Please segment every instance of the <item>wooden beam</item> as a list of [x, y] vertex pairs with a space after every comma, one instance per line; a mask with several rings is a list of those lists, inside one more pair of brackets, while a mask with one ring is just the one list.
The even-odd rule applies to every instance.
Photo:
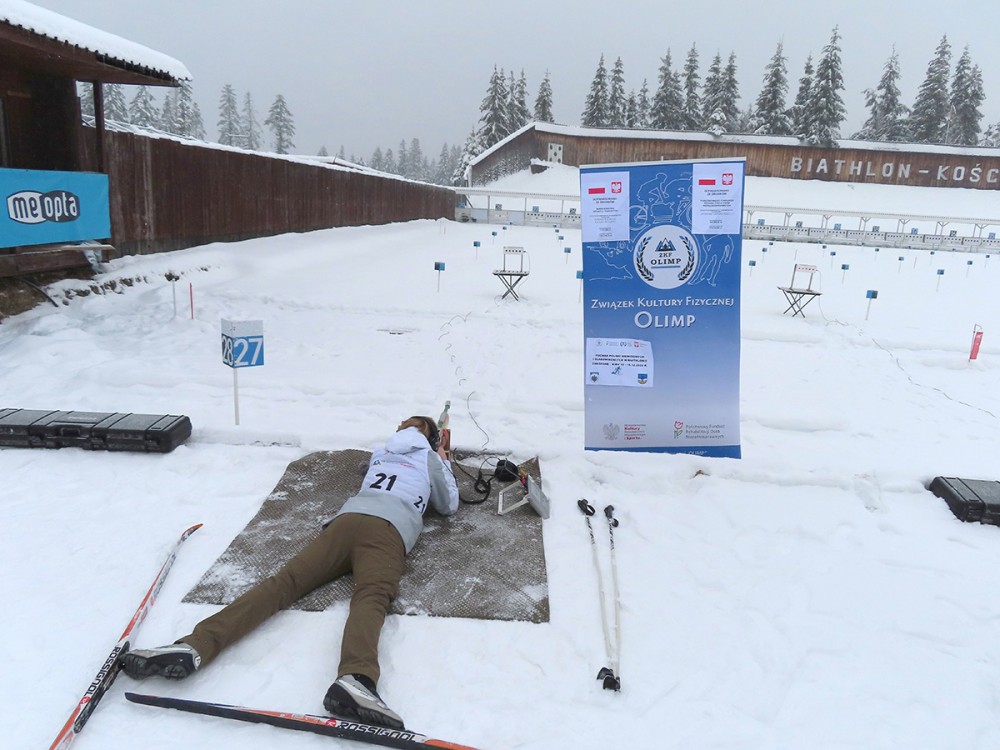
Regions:
[[105, 123], [103, 89], [102, 84], [98, 81], [92, 81], [95, 116], [96, 149], [97, 171], [102, 173], [106, 172], [104, 153], [104, 145]]

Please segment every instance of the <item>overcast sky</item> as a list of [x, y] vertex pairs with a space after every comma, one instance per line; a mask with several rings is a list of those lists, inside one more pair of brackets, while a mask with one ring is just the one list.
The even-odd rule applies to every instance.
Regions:
[[835, 25], [840, 28], [848, 116], [841, 131], [845, 138], [860, 127], [867, 115], [862, 91], [876, 86], [893, 47], [899, 53], [904, 103], [911, 105], [941, 36], [947, 33], [955, 62], [966, 45], [983, 72], [986, 93], [983, 128], [1000, 120], [1000, 4], [992, 0], [967, 1], [834, 0], [800, 3], [773, 0], [694, 2], [662, 0], [622, 0], [563, 2], [421, 0], [96, 0], [34, 0], [37, 4], [180, 59], [189, 69], [210, 140], [217, 136], [218, 98], [223, 85], [231, 82], [240, 97], [249, 89], [262, 123], [276, 94], [283, 94], [295, 118], [295, 152], [315, 153], [324, 145], [332, 155], [343, 145], [348, 155], [368, 157], [376, 146], [396, 148], [401, 139], [419, 138], [426, 154], [434, 158], [444, 142], [462, 144], [475, 123], [493, 66], [526, 73], [531, 104], [546, 70], [551, 74], [556, 122], [577, 126], [601, 53], [610, 67], [618, 56], [623, 59], [627, 89], [639, 89], [645, 77], [654, 92], [661, 58], [669, 48], [679, 68], [693, 42], [701, 53], [702, 79], [714, 55], [736, 52], [742, 109], [757, 98], [765, 65], [783, 39], [792, 99], [808, 53], [817, 60]]

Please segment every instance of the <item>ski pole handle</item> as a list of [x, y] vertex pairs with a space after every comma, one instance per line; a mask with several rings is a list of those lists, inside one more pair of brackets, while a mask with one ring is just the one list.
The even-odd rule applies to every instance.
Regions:
[[583, 513], [587, 516], [593, 516], [595, 513], [595, 509], [588, 503], [586, 499], [582, 499], [578, 501], [578, 506]]
[[618, 520], [614, 518], [613, 514], [614, 508], [612, 505], [607, 505], [604, 510], [604, 513], [607, 518], [609, 522], [613, 527], [617, 527], [619, 524]]

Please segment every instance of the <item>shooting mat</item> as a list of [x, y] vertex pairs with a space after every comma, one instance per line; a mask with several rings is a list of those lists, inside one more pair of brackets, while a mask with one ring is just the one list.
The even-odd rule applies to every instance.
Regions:
[[[512, 485], [494, 480], [488, 500], [476, 505], [461, 503], [456, 515], [444, 518], [429, 509], [424, 519], [424, 532], [409, 555], [399, 594], [389, 609], [391, 613], [539, 622], [548, 622], [549, 610], [541, 519], [527, 503], [500, 517], [497, 513], [499, 492]], [[334, 515], [344, 502], [358, 490], [371, 454], [360, 450], [314, 452], [291, 463], [258, 512], [182, 601], [226, 605], [258, 582], [270, 576], [321, 532], [321, 522]], [[354, 580], [349, 575], [317, 589], [292, 605], [295, 610], [322, 611], [336, 602], [350, 600]], [[478, 470], [485, 461], [489, 477], [497, 457], [455, 453], [455, 474], [461, 498], [473, 500], [483, 496], [473, 488]], [[519, 466], [540, 483], [540, 467], [536, 457]], [[520, 490], [511, 488], [517, 495], [503, 499], [506, 509], [520, 498]]]

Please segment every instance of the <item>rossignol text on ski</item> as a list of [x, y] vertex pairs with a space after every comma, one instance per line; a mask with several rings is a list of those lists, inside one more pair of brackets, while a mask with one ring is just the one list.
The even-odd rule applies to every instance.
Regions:
[[448, 750], [476, 750], [468, 746], [431, 738], [408, 730], [373, 725], [335, 717], [264, 710], [224, 704], [126, 692], [125, 697], [134, 703], [247, 722], [265, 724], [276, 727], [307, 732], [375, 745], [406, 750], [426, 750], [430, 748], [442, 748]]
[[614, 516], [614, 507], [610, 505], [605, 507], [604, 512], [608, 522], [609, 533], [612, 588], [614, 638], [612, 638], [612, 623], [608, 613], [607, 598], [594, 530], [590, 519], [595, 513], [593, 506], [585, 499], [580, 499], [577, 504], [585, 518], [589, 534], [598, 584], [598, 591], [606, 653], [608, 664], [598, 672], [597, 679], [602, 681], [603, 689], [618, 691], [622, 688], [619, 672], [621, 645], [620, 598], [614, 540], [614, 529], [620, 524]]
[[184, 541], [202, 525], [197, 523], [183, 533], [164, 562], [127, 626], [88, 688], [52, 744], [49, 750], [64, 750], [70, 746], [81, 731], [101, 699], [114, 682], [121, 669], [121, 657], [128, 651], [139, 628], [156, 599]]

